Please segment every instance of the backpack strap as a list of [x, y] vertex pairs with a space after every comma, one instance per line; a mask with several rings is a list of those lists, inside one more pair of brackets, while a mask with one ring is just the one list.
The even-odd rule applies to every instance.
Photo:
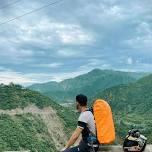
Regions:
[[[96, 134], [95, 134], [88, 129], [89, 130], [89, 134], [93, 136], [97, 137], [97, 128], [96, 130]], [[94, 116], [93, 111], [93, 107], [90, 108], [85, 111], [90, 111]]]

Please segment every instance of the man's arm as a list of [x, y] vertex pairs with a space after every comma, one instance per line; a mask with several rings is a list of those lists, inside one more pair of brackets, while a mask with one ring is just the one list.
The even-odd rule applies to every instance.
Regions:
[[67, 143], [65, 147], [66, 148], [68, 148], [72, 146], [76, 141], [80, 135], [83, 129], [84, 128], [77, 127], [76, 129]]

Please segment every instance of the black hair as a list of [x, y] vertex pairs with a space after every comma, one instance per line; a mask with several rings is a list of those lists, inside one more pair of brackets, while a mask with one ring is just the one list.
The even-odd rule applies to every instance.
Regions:
[[77, 102], [82, 106], [87, 106], [87, 96], [83, 95], [84, 94], [80, 94], [76, 96], [76, 102]]

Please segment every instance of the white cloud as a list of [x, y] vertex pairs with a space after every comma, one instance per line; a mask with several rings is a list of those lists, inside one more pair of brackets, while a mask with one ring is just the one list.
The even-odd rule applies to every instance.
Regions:
[[117, 5], [114, 5], [110, 7], [108, 8], [110, 9], [106, 8], [104, 10], [105, 15], [109, 18], [113, 18], [111, 19], [116, 20], [124, 18], [125, 15], [123, 11], [125, 10], [121, 7]]
[[133, 61], [131, 57], [130, 57], [128, 58], [127, 59], [127, 64], [132, 65], [133, 63]]
[[54, 43], [56, 39], [60, 42], [64, 44], [86, 44], [91, 42], [92, 40], [93, 42], [93, 38], [91, 34], [83, 30], [81, 26], [76, 24], [68, 24], [57, 22], [53, 22], [50, 20], [46, 18], [42, 19], [44, 20], [36, 21], [38, 23], [33, 26], [34, 25], [26, 24], [26, 23], [21, 25], [18, 30], [20, 31], [19, 39], [23, 41], [33, 41], [37, 42], [42, 41], [41, 43], [45, 41], [46, 41], [46, 44], [50, 44], [50, 45]]
[[32, 65], [32, 67], [36, 67], [49, 68], [58, 68], [64, 65], [63, 63], [59, 63], [55, 62], [56, 63], [44, 64], [38, 64]]
[[64, 49], [56, 51], [56, 55], [60, 57], [67, 58], [71, 58], [80, 57], [84, 57], [86, 55], [86, 51], [82, 51], [73, 49], [74, 50], [70, 49]]
[[101, 65], [102, 61], [103, 60], [95, 59], [90, 59], [89, 61], [89, 65], [92, 66], [94, 66]]
[[61, 41], [62, 43], [69, 44], [86, 44], [94, 40], [93, 39], [93, 38], [91, 34], [83, 30], [81, 26], [77, 24], [67, 24], [56, 22], [52, 22], [46, 19], [42, 21], [41, 20], [38, 26], [37, 27], [39, 30], [44, 31], [44, 30], [48, 32], [49, 31], [51, 31], [53, 33], [57, 34], [57, 35]]
[[91, 59], [87, 61], [89, 62], [88, 63], [79, 67], [80, 70], [88, 70], [89, 71], [96, 68], [107, 69], [111, 69], [111, 65], [104, 60], [102, 59]]
[[37, 82], [33, 79], [29, 79], [31, 78], [26, 77], [20, 73], [12, 71], [0, 71], [0, 83], [9, 84], [11, 82], [18, 84], [20, 84], [24, 85], [25, 84], [35, 83]]
[[[0, 47], [1, 48], [0, 55], [1, 63], [7, 61], [5, 62], [14, 63], [24, 63], [26, 58], [26, 60], [32, 60], [34, 56], [38, 54], [38, 52], [51, 51], [51, 55], [53, 50], [56, 50], [55, 47], [60, 47], [66, 44], [67, 45], [89, 45], [93, 42], [93, 38], [92, 34], [83, 29], [80, 25], [76, 24], [51, 21], [51, 20], [45, 17], [46, 18], [44, 18], [40, 20], [35, 20], [34, 25], [32, 21], [27, 23], [25, 21], [23, 22], [18, 21], [14, 22], [10, 25], [3, 27], [4, 34], [0, 34], [0, 42], [1, 40]], [[63, 50], [58, 51], [57, 55], [66, 57], [70, 56], [74, 56], [76, 55], [75, 51], [69, 50], [71, 51], [64, 50], [64, 47]], [[2, 32], [1, 29], [0, 32]], [[7, 32], [10, 31], [12, 32]], [[9, 60], [4, 60], [7, 59]]]
[[[151, 6], [148, 0], [143, 1], [141, 0], [128, 1], [116, 0], [97, 0], [96, 2], [89, 0], [79, 0], [77, 1], [69, 1], [67, 5], [59, 6], [54, 9], [47, 8], [42, 11], [33, 13], [20, 19], [1, 26], [0, 31], [0, 64], [17, 69], [26, 73], [30, 71], [37, 72], [43, 75], [46, 81], [52, 79], [49, 74], [42, 74], [46, 70], [45, 68], [52, 68], [52, 71], [56, 71], [56, 67], [60, 72], [60, 67], [66, 71], [78, 69], [81, 63], [83, 64], [80, 69], [84, 71], [96, 68], [100, 68], [107, 69], [121, 66], [122, 70], [126, 66], [131, 67], [135, 67], [136, 60], [140, 57], [150, 60], [152, 53], [152, 25], [150, 21], [151, 19]], [[20, 15], [25, 12], [40, 6], [45, 2], [40, 1], [29, 2], [25, 1], [20, 5], [15, 5], [15, 6], [0, 12], [0, 16], [2, 19], [11, 18]], [[24, 76], [24, 80], [33, 81], [34, 77], [16, 72], [17, 76]], [[55, 62], [60, 62], [59, 58], [64, 64], [64, 60], [71, 67], [59, 63], [47, 63], [51, 61]], [[90, 58], [102, 58], [105, 54], [105, 61], [93, 59], [85, 61]], [[36, 81], [41, 81], [40, 75], [35, 73]], [[123, 53], [125, 57], [121, 63], [119, 60]], [[80, 63], [77, 64], [78, 61], [72, 60], [76, 57], [80, 58]], [[131, 55], [134, 60], [127, 58]], [[45, 67], [43, 68], [33, 68], [34, 66], [41, 67]], [[62, 79], [63, 76], [56, 78], [58, 80]], [[60, 15], [56, 15], [56, 12], [60, 12]], [[56, 76], [54, 74], [53, 78], [54, 80]], [[146, 68], [151, 66], [145, 65]], [[67, 9], [71, 7], [71, 10]]]
[[86, 33], [83, 31], [82, 30], [79, 26], [75, 27], [76, 26], [70, 25], [72, 26], [68, 28], [68, 25], [67, 28], [60, 30], [57, 31], [57, 33], [58, 33], [62, 43], [67, 44], [85, 44], [92, 43], [93, 39], [92, 36], [87, 33]]
[[111, 64], [102, 64], [100, 68], [105, 69], [112, 69], [112, 68]]
[[151, 26], [149, 23], [145, 22], [141, 22], [136, 29], [137, 33], [140, 34], [149, 34], [147, 35], [152, 34], [152, 30], [150, 26]]
[[134, 66], [121, 68], [122, 67], [116, 68], [112, 68], [115, 70], [121, 71], [132, 72], [150, 72], [149, 69], [152, 69], [152, 64], [146, 63], [135, 63]]
[[72, 57], [78, 54], [77, 53], [76, 51], [68, 50], [59, 50], [58, 52], [57, 50], [57, 55], [64, 57]]
[[9, 37], [7, 41], [6, 42], [3, 38], [2, 40], [2, 36], [0, 36], [0, 41], [3, 43], [0, 43], [0, 49], [1, 47], [0, 56], [0, 63], [22, 63], [28, 61], [26, 60], [30, 60], [30, 58], [34, 56], [35, 52], [34, 50], [22, 49], [18, 46], [18, 43], [17, 46], [14, 42], [10, 42], [9, 39]]
[[142, 70], [140, 71], [136, 70], [138, 69], [130, 68], [112, 68], [117, 71], [128, 72], [144, 72]]
[[135, 50], [136, 51], [137, 50], [141, 52], [141, 51], [146, 53], [150, 53], [152, 48], [152, 35], [146, 35], [142, 36], [138, 36], [132, 39], [128, 40], [125, 41], [125, 42], [130, 48]]
[[83, 74], [89, 71], [87, 70], [80, 70], [72, 72], [63, 72], [47, 73], [26, 73], [26, 74], [19, 72], [13, 71], [9, 69], [1, 68], [0, 73], [0, 83], [7, 84], [11, 83], [12, 82], [16, 84], [20, 84], [25, 86], [30, 85], [34, 83], [42, 83], [51, 81], [55, 81], [59, 82], [66, 79], [75, 77], [81, 74]]
[[130, 48], [135, 50], [135, 51], [137, 50], [141, 52], [148, 53], [148, 55], [151, 51], [152, 47], [152, 29], [150, 24], [145, 22], [141, 22], [143, 23], [140, 23], [137, 27], [135, 31], [134, 37], [133, 37], [130, 39], [124, 41], [123, 44], [125, 44], [129, 46]]
[[6, 70], [5, 69], [5, 68], [1, 66], [0, 67], [0, 71]]

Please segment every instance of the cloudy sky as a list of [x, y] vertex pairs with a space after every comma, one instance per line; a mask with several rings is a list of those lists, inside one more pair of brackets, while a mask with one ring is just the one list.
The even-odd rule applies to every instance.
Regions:
[[4, 24], [1, 24], [6, 21], [51, 3], [56, 1], [54, 0], [0, 0], [0, 82], [6, 84], [12, 81], [13, 82], [25, 85], [40, 82], [45, 82], [54, 80], [58, 81], [87, 72], [95, 68], [120, 70], [125, 71], [139, 71], [152, 72], [152, 0], [63, 0], [59, 3], [55, 5], [47, 7], [36, 12], [25, 16]]

